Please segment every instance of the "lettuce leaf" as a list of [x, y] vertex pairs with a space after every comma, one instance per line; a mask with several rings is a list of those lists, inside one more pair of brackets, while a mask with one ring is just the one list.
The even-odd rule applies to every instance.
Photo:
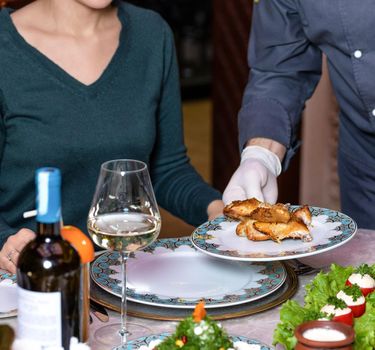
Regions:
[[355, 337], [355, 348], [363, 350], [370, 350], [375, 349], [375, 293], [373, 292], [366, 297], [366, 312], [359, 318], [355, 319], [355, 323], [354, 327], [356, 339]]
[[[282, 344], [288, 350], [293, 350], [297, 342], [294, 333], [295, 328], [302, 323], [311, 320], [317, 319], [320, 317], [319, 313], [321, 308], [326, 304], [329, 297], [334, 296], [344, 287], [347, 279], [354, 270], [353, 266], [343, 267], [332, 263], [329, 273], [320, 272], [306, 287], [305, 304], [303, 307], [295, 301], [288, 301], [282, 305], [280, 312], [280, 322], [274, 332], [273, 339], [273, 345]], [[356, 335], [355, 344], [355, 349], [366, 350], [375, 349], [375, 291], [366, 297], [366, 313], [359, 318], [355, 319], [355, 323], [354, 327]], [[375, 264], [370, 267], [375, 271]]]
[[316, 319], [320, 317], [319, 313], [316, 312], [303, 307], [296, 302], [292, 300], [287, 300], [282, 306], [280, 314], [280, 322], [275, 330], [273, 337], [273, 344], [275, 345], [278, 343], [284, 345], [287, 350], [292, 350], [295, 348], [297, 341], [294, 335], [294, 329], [300, 324], [307, 321]]
[[329, 272], [327, 273], [320, 272], [314, 279], [311, 283], [306, 286], [305, 305], [308, 308], [318, 311], [326, 304], [329, 297], [334, 297], [345, 285], [346, 281], [350, 275], [354, 271], [354, 267], [344, 267], [334, 264], [332, 264]]

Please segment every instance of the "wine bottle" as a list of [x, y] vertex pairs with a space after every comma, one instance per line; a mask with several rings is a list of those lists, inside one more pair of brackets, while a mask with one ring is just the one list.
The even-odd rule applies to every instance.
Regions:
[[61, 177], [59, 169], [53, 168], [41, 168], [36, 171], [37, 215], [37, 234], [36, 239], [27, 244], [20, 254], [17, 269], [18, 297], [18, 317], [17, 338], [40, 342], [42, 348], [51, 346], [58, 347], [68, 350], [71, 337], [79, 337], [80, 258], [78, 253], [67, 241], [63, 240], [60, 234], [61, 208], [60, 199]]

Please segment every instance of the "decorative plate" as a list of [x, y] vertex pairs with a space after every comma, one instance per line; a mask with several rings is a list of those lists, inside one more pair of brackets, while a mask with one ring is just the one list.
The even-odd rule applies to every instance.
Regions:
[[0, 270], [0, 318], [12, 317], [17, 315], [17, 296], [16, 275], [12, 274], [3, 270]]
[[[338, 247], [349, 241], [354, 236], [357, 231], [357, 226], [354, 220], [344, 214], [333, 210], [315, 207], [309, 207], [312, 214], [312, 223], [310, 229], [311, 234], [314, 239], [310, 242], [304, 242], [298, 239], [285, 239], [280, 244], [270, 240], [266, 241], [253, 241], [249, 240], [245, 237], [240, 237], [236, 235], [235, 230], [239, 222], [222, 216], [201, 225], [194, 231], [191, 238], [194, 246], [201, 251], [210, 255], [225, 259], [244, 261], [269, 261], [284, 260], [304, 257], [322, 253]], [[292, 208], [297, 208], [297, 206], [292, 206]]]
[[[161, 334], [152, 335], [144, 337], [129, 341], [127, 345], [127, 350], [137, 350], [142, 347], [147, 349], [151, 342], [156, 340], [160, 340], [164, 339], [170, 335], [169, 333], [159, 333]], [[240, 341], [253, 346], [249, 346], [249, 350], [270, 350], [275, 349], [264, 344], [257, 340], [241, 336], [229, 336], [233, 342], [238, 342]]]
[[[180, 239], [162, 239], [155, 242], [149, 247], [132, 255], [127, 261], [127, 298], [132, 301], [155, 306], [179, 308], [194, 308], [197, 302], [204, 300], [207, 308], [230, 306], [253, 301], [264, 297], [281, 287], [286, 277], [286, 270], [280, 262], [270, 262], [256, 263], [227, 261], [213, 258], [201, 253], [194, 248], [188, 238]], [[120, 297], [121, 293], [120, 263], [118, 252], [105, 252], [94, 261], [91, 266], [91, 276], [95, 283], [108, 292]]]
[[[280, 305], [294, 296], [298, 288], [298, 278], [292, 267], [283, 262], [287, 276], [285, 282], [275, 292], [253, 302], [218, 308], [209, 308], [209, 316], [215, 320], [225, 320], [244, 317], [257, 314]], [[128, 301], [127, 304], [127, 314], [134, 317], [150, 319], [161, 321], [180, 321], [191, 315], [192, 310], [187, 308], [163, 307], [149, 305]], [[109, 293], [94, 283], [91, 278], [90, 293], [90, 298], [105, 307], [119, 313], [121, 312], [121, 298]]]

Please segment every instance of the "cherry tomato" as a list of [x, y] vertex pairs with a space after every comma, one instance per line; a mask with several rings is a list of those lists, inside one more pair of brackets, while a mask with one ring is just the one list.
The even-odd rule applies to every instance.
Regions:
[[362, 303], [364, 304], [356, 305], [348, 305], [348, 307], [352, 310], [353, 314], [353, 318], [354, 317], [356, 318], [361, 316], [365, 313], [366, 309], [366, 303]]
[[353, 326], [354, 322], [353, 312], [352, 311], [349, 313], [337, 316], [335, 316], [331, 319], [334, 321], [339, 322], [346, 324], [350, 326]]

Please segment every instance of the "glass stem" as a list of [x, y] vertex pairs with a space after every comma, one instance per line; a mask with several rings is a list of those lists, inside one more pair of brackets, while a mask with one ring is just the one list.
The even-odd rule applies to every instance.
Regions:
[[127, 301], [126, 294], [127, 282], [126, 267], [129, 254], [124, 251], [120, 251], [121, 257], [121, 261], [122, 283], [122, 287], [121, 308], [121, 328], [119, 332], [121, 337], [121, 344], [122, 346], [126, 345], [127, 341], [127, 337], [128, 333], [126, 325], [127, 313]]

